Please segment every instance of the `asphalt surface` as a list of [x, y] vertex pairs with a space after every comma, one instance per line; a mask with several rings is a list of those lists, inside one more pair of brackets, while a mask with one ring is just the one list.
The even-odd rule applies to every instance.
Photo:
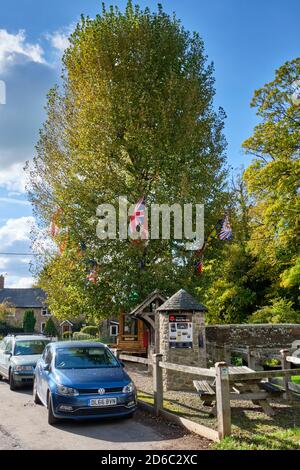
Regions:
[[210, 446], [208, 441], [192, 434], [187, 433], [178, 427], [153, 418], [146, 413], [138, 411], [134, 418], [87, 422], [61, 422], [57, 425], [51, 427], [47, 422], [47, 411], [45, 407], [33, 404], [31, 388], [23, 389], [14, 392], [10, 391], [9, 386], [6, 381], [0, 381], [0, 450], [34, 449], [49, 450], [132, 450], [141, 449], [145, 450], [158, 449], [166, 450], [181, 449], [206, 449]]

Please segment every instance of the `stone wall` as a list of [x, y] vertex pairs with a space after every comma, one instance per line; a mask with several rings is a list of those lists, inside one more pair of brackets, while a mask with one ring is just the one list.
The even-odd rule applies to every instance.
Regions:
[[279, 351], [284, 348], [291, 349], [293, 341], [300, 340], [300, 324], [233, 324], [229, 325], [212, 325], [206, 326], [207, 353], [209, 362], [213, 363], [224, 360], [229, 362], [231, 349], [238, 348], [263, 349], [261, 350], [274, 349]]
[[[160, 345], [159, 352], [163, 354], [163, 360], [169, 362], [181, 365], [185, 365], [199, 367], [206, 367], [206, 349], [205, 334], [204, 315], [201, 311], [193, 314], [192, 318], [193, 326], [193, 345], [192, 349], [174, 349], [169, 348], [169, 313], [159, 313], [159, 343]], [[195, 390], [192, 381], [200, 377], [175, 371], [167, 370], [163, 369], [163, 380], [164, 390]]]

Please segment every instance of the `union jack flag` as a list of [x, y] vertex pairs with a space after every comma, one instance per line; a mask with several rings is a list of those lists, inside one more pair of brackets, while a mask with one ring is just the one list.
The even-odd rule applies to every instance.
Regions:
[[232, 230], [231, 226], [229, 222], [228, 214], [225, 214], [223, 221], [222, 226], [220, 230], [219, 237], [220, 240], [231, 240], [232, 236]]
[[133, 211], [132, 215], [130, 217], [129, 231], [130, 235], [138, 233], [140, 239], [147, 240], [149, 236], [148, 227], [148, 222], [147, 217], [145, 211], [145, 196], [142, 196], [136, 204]]
[[87, 281], [93, 284], [97, 284], [97, 270], [95, 269], [93, 270], [89, 273], [87, 277]]

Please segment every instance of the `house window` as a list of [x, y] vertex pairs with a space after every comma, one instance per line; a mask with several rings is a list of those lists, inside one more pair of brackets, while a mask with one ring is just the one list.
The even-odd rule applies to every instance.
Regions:
[[43, 308], [41, 311], [42, 316], [51, 316], [51, 314], [48, 310], [47, 308]]
[[43, 333], [46, 325], [46, 322], [42, 322], [41, 325], [41, 333]]
[[123, 331], [123, 335], [130, 335], [137, 336], [138, 334], [138, 325], [137, 320], [128, 315], [124, 315]]
[[118, 325], [110, 325], [110, 336], [114, 337], [117, 336], [118, 336]]
[[8, 318], [15, 318], [16, 314], [14, 311], [10, 311], [6, 316]]

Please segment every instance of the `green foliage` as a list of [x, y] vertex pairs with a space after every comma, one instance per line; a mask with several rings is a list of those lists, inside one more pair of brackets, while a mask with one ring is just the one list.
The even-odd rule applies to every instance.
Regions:
[[199, 290], [209, 310], [206, 320], [216, 323], [222, 322], [226, 323], [253, 322], [257, 323], [300, 322], [300, 298], [299, 294], [300, 278], [300, 262], [299, 253], [300, 239], [299, 214], [300, 210], [299, 183], [300, 178], [299, 147], [300, 106], [293, 103], [291, 97], [293, 92], [292, 84], [300, 75], [300, 59], [296, 59], [285, 64], [276, 71], [274, 80], [255, 92], [252, 106], [256, 107], [261, 121], [255, 128], [252, 137], [246, 140], [243, 145], [246, 151], [254, 157], [253, 162], [233, 184], [231, 216], [235, 240], [223, 248], [221, 256], [216, 252], [214, 259], [205, 267], [206, 286], [201, 286]]
[[96, 326], [86, 326], [81, 329], [82, 334], [83, 333], [85, 333], [93, 337], [95, 337], [99, 335], [99, 328]]
[[2, 303], [0, 303], [0, 321], [5, 321], [9, 315], [14, 314], [15, 310], [14, 306], [9, 303], [10, 302], [5, 301]]
[[35, 328], [36, 320], [33, 310], [28, 310], [26, 311], [25, 311], [23, 319], [23, 329], [25, 333], [33, 333]]
[[[169, 295], [183, 286], [193, 293], [200, 281], [191, 268], [191, 253], [185, 250], [182, 243], [176, 240], [151, 240], [147, 247], [117, 240], [100, 240], [96, 238], [96, 209], [99, 204], [111, 203], [116, 207], [119, 196], [126, 195], [131, 203], [135, 203], [144, 192], [150, 203], [205, 203], [207, 228], [219, 217], [228, 198], [225, 189], [225, 141], [223, 135], [224, 111], [215, 112], [213, 105], [214, 88], [213, 67], [207, 64], [203, 42], [199, 36], [186, 31], [175, 17], [169, 17], [160, 6], [157, 13], [132, 7], [130, 2], [124, 14], [113, 8], [92, 19], [83, 17], [70, 38], [70, 45], [63, 58], [63, 88], [53, 88], [48, 95], [47, 118], [41, 133], [34, 162], [30, 169], [30, 197], [39, 220], [47, 226], [58, 206], [63, 210], [60, 222], [63, 237], [68, 226], [69, 232], [67, 248], [61, 256], [41, 259], [38, 268], [41, 285], [48, 294], [49, 306], [53, 314], [60, 318], [70, 317], [74, 311], [90, 320], [118, 314], [121, 309], [130, 310], [138, 301], [129, 297], [129, 292], [136, 292], [141, 300], [157, 287]], [[89, 259], [97, 259], [99, 268], [96, 285], [87, 285], [86, 278]], [[83, 240], [88, 248], [82, 256], [78, 257], [78, 246]]]
[[[245, 173], [245, 179], [253, 204], [251, 212], [251, 236], [249, 244], [253, 253], [265, 260], [275, 274], [274, 290], [273, 297], [282, 296], [293, 301], [297, 309], [299, 308], [299, 227], [300, 200], [299, 195], [300, 166], [299, 161], [299, 146], [300, 106], [295, 104], [291, 99], [293, 91], [292, 85], [295, 80], [299, 78], [300, 70], [300, 57], [286, 63], [276, 71], [275, 79], [256, 92], [252, 104], [257, 109], [257, 113], [261, 120], [254, 130], [253, 136], [246, 140], [243, 145], [247, 152], [254, 156], [254, 160]], [[283, 280], [280, 286], [280, 276]]]
[[44, 330], [44, 334], [52, 337], [56, 337], [58, 334], [58, 332], [55, 324], [52, 318], [50, 316], [47, 321]]
[[73, 335], [72, 332], [68, 331], [65, 331], [62, 336], [63, 339], [66, 340], [71, 340]]
[[235, 366], [243, 366], [243, 361], [242, 357], [236, 356], [232, 356], [231, 361], [232, 365]]
[[272, 299], [271, 304], [263, 307], [253, 313], [249, 319], [249, 323], [300, 323], [300, 313], [293, 308], [292, 302], [282, 298], [277, 299]]
[[76, 340], [90, 340], [94, 339], [94, 336], [91, 335], [83, 332], [74, 332], [73, 335], [73, 339]]
[[14, 326], [9, 324], [9, 323], [0, 320], [0, 336], [5, 336], [10, 333], [20, 333], [24, 332], [23, 328], [19, 326]]
[[297, 257], [295, 261], [293, 263], [294, 265], [290, 268], [287, 269], [281, 274], [282, 286], [286, 288], [292, 288], [296, 287], [296, 288], [300, 289], [300, 257]]
[[267, 359], [264, 364], [269, 367], [272, 368], [277, 367], [281, 365], [281, 361], [279, 359], [271, 358], [272, 359]]

